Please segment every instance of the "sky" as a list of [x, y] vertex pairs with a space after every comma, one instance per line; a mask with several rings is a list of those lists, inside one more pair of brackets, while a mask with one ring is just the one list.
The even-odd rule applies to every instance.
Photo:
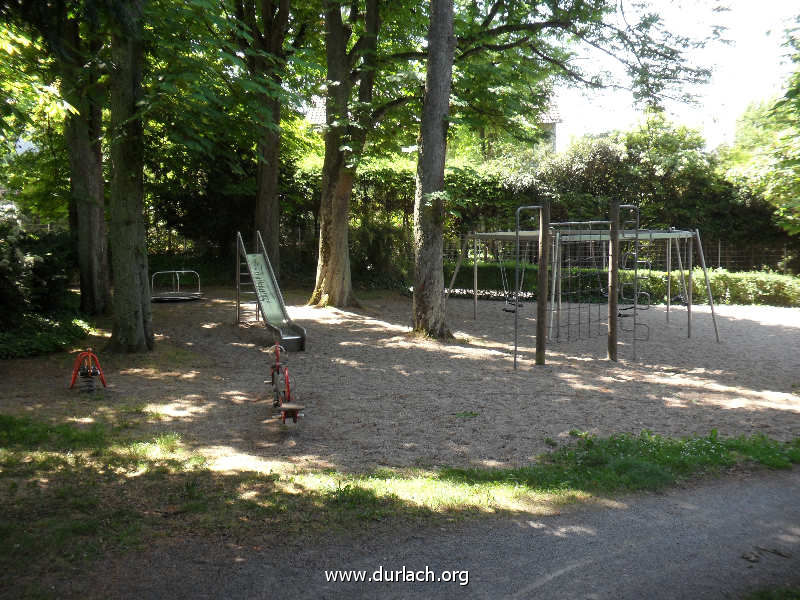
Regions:
[[[769, 99], [779, 94], [793, 67], [787, 55], [785, 31], [800, 12], [800, 4], [795, 0], [728, 0], [729, 12], [712, 14], [701, 1], [660, 1], [656, 5], [671, 30], [692, 35], [702, 35], [712, 22], [727, 26], [724, 37], [733, 43], [729, 45], [715, 43], [693, 54], [694, 61], [713, 67], [713, 76], [708, 84], [694, 90], [698, 95], [698, 103], [691, 106], [670, 102], [665, 107], [672, 120], [702, 130], [709, 150], [733, 140], [736, 121], [750, 103]], [[562, 119], [557, 132], [557, 149], [564, 150], [573, 138], [586, 134], [634, 127], [643, 116], [633, 105], [630, 94], [620, 91], [584, 91], [571, 88], [561, 88], [555, 98]]]

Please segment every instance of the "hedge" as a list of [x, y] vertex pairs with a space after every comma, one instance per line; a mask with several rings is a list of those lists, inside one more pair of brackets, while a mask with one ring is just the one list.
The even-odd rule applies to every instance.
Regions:
[[[708, 275], [715, 302], [721, 304], [765, 305], [788, 307], [800, 307], [800, 277], [767, 272], [729, 272], [723, 269], [710, 269]], [[514, 288], [515, 266], [514, 261], [505, 261], [502, 269], [499, 263], [478, 263], [478, 289], [488, 291], [483, 295], [494, 296], [501, 295], [504, 288], [502, 281], [504, 267], [507, 280], [506, 289], [510, 291]], [[602, 291], [606, 286], [607, 272], [588, 269], [573, 269], [569, 272], [575, 276], [572, 281], [572, 288], [581, 301], [605, 302]], [[645, 277], [641, 284], [641, 290], [650, 293], [652, 304], [662, 304], [666, 302], [666, 271], [645, 271]], [[698, 268], [692, 272], [692, 291], [693, 303], [702, 304], [707, 302], [707, 294], [703, 272]], [[473, 265], [464, 263], [454, 284], [455, 289], [473, 290]], [[524, 294], [536, 294], [537, 266], [528, 265], [525, 271], [522, 290]], [[674, 298], [681, 295], [680, 278], [679, 272], [673, 270], [671, 291]], [[454, 267], [454, 263], [446, 263], [444, 268], [445, 284], [449, 284]], [[624, 285], [633, 281], [633, 271], [621, 270], [619, 274]]]

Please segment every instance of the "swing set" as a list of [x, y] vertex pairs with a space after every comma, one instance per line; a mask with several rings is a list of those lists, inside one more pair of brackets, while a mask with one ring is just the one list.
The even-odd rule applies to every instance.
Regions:
[[[522, 299], [536, 302], [536, 364], [545, 365], [546, 343], [584, 339], [606, 333], [608, 340], [608, 358], [617, 361], [618, 331], [630, 334], [633, 360], [637, 355], [637, 343], [649, 341], [651, 333], [649, 325], [641, 321], [641, 312], [650, 309], [653, 297], [647, 286], [654, 276], [653, 263], [655, 255], [665, 259], [666, 319], [668, 323], [676, 300], [687, 309], [687, 337], [692, 337], [692, 260], [696, 250], [703, 273], [716, 339], [720, 341], [710, 283], [706, 267], [699, 230], [641, 229], [638, 205], [611, 204], [608, 220], [550, 222], [550, 205], [519, 207], [515, 214], [515, 231], [473, 233], [466, 237], [453, 277], [453, 282], [472, 241], [473, 267], [473, 318], [478, 319], [478, 243], [501, 245], [495, 255], [498, 259], [505, 302], [502, 311], [514, 314], [514, 367], [517, 367], [519, 325], [519, 312], [523, 308]], [[513, 289], [504, 264], [502, 244], [513, 243], [516, 262]], [[538, 218], [539, 230], [522, 230], [520, 222], [522, 212], [534, 212]], [[524, 291], [525, 272], [531, 264], [537, 264], [537, 279], [535, 291]], [[677, 256], [680, 292], [676, 297], [672, 294], [673, 258]], [[530, 250], [534, 241], [538, 250], [533, 261]]]

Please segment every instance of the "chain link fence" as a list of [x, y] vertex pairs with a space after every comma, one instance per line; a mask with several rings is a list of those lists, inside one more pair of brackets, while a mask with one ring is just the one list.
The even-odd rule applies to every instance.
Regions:
[[[702, 239], [707, 268], [720, 268], [732, 272], [769, 270], [785, 274], [793, 274], [792, 267], [793, 261], [797, 261], [799, 252], [787, 244], [751, 244], [733, 243], [724, 240]], [[479, 261], [490, 263], [497, 260], [498, 255], [507, 260], [512, 260], [516, 257], [513, 242], [494, 242], [502, 247], [493, 248], [490, 244], [478, 244]], [[454, 263], [458, 260], [464, 237], [450, 238], [445, 240], [444, 253], [444, 261]], [[660, 266], [666, 261], [660, 255], [664, 253], [661, 243], [658, 247], [658, 257], [653, 256], [655, 269], [657, 262]], [[470, 246], [469, 259], [471, 260], [472, 250]]]

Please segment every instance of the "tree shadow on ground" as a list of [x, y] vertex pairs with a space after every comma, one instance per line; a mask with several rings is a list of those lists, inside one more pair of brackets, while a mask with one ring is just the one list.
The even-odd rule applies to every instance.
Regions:
[[[478, 321], [472, 320], [472, 302], [450, 299], [450, 323], [458, 337], [454, 342], [441, 343], [409, 336], [410, 300], [397, 296], [378, 297], [356, 311], [292, 307], [293, 317], [309, 331], [307, 351], [287, 357], [299, 399], [308, 408], [299, 425], [282, 426], [274, 417], [265, 380], [269, 377], [269, 335], [259, 326], [237, 329], [232, 323], [236, 311], [230, 291], [212, 292], [207, 300], [185, 305], [155, 305], [154, 320], [161, 339], [154, 354], [143, 356], [101, 356], [113, 388], [90, 399], [62, 389], [72, 360], [67, 355], [15, 362], [2, 383], [11, 411], [108, 422], [159, 432], [177, 431], [191, 447], [211, 457], [222, 470], [275, 469], [279, 466], [365, 471], [380, 466], [520, 466], [531, 462], [553, 442], [562, 443], [573, 428], [605, 435], [623, 431], [637, 433], [645, 428], [667, 436], [703, 435], [716, 428], [723, 435], [763, 433], [786, 440], [800, 430], [800, 399], [791, 386], [800, 369], [797, 326], [749, 320], [720, 314], [723, 344], [708, 344], [712, 331], [708, 315], [699, 314], [694, 323], [694, 338], [689, 341], [679, 313], [667, 324], [652, 322], [653, 345], [640, 344], [640, 358], [615, 364], [604, 360], [605, 341], [601, 338], [550, 347], [547, 367], [533, 367], [533, 320], [523, 317], [520, 370], [512, 371], [513, 316], [501, 312], [499, 303], [481, 302]], [[743, 347], [755, 339], [758, 362]], [[656, 308], [648, 318], [663, 318]]]

